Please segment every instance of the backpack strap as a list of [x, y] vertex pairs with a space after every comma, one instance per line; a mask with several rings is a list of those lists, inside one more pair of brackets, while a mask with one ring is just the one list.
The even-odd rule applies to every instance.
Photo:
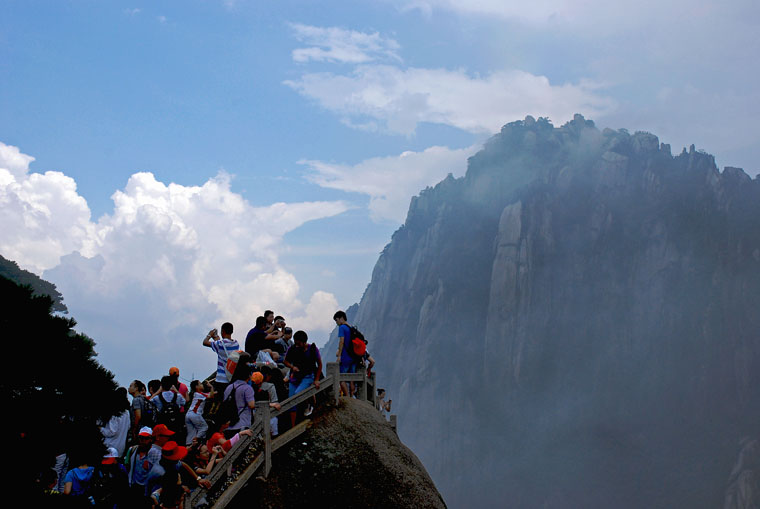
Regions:
[[[235, 402], [235, 397], [237, 386], [236, 386], [233, 381], [232, 385], [232, 389], [229, 397], [224, 400], [226, 401], [230, 399], [234, 400]], [[245, 409], [245, 407], [237, 412], [237, 421], [235, 421], [235, 423], [230, 422], [230, 426], [234, 425], [232, 424], [237, 424], [240, 420], [240, 416]]]
[[138, 446], [135, 445], [129, 448], [126, 458], [126, 461], [129, 465], [129, 473], [128, 480], [131, 487], [132, 484], [132, 478], [135, 462], [135, 456], [136, 450]]

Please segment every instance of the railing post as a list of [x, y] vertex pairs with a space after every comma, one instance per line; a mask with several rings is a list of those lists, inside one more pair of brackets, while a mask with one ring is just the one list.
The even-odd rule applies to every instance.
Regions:
[[377, 408], [377, 394], [376, 377], [376, 373], [374, 372], [373, 371], [370, 378], [371, 382], [371, 389], [370, 400], [373, 406]]
[[367, 401], [367, 382], [366, 367], [361, 366], [357, 369], [362, 376], [362, 380], [361, 385], [359, 389], [359, 397], [361, 401]]
[[327, 375], [333, 377], [332, 380], [333, 388], [335, 403], [338, 404], [340, 397], [340, 380], [339, 363], [335, 362], [327, 363]]
[[264, 477], [268, 476], [270, 472], [272, 464], [271, 457], [272, 448], [271, 443], [270, 420], [270, 407], [268, 401], [260, 401], [256, 403], [256, 413], [261, 416], [263, 426], [264, 454]]

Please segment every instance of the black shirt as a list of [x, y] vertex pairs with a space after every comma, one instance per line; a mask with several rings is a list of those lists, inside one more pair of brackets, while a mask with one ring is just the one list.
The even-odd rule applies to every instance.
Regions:
[[266, 331], [254, 327], [254, 328], [249, 331], [246, 337], [244, 350], [252, 356], [252, 361], [255, 362], [259, 351], [271, 347], [270, 342], [265, 339], [267, 335]]
[[296, 379], [300, 379], [308, 375], [316, 374], [320, 355], [316, 345], [312, 343], [304, 350], [295, 346], [288, 349], [285, 360], [292, 365], [298, 368], [298, 372], [291, 375]]

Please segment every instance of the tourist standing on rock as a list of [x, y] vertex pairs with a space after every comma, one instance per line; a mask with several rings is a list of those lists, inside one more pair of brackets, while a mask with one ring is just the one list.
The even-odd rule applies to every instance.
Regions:
[[268, 332], [267, 318], [264, 316], [258, 316], [255, 325], [248, 333], [246, 337], [244, 350], [251, 355], [253, 362], [257, 359], [259, 351], [266, 350], [271, 354], [274, 342], [282, 337], [282, 331]]
[[212, 349], [218, 356], [215, 382], [213, 382], [214, 388], [218, 398], [220, 401], [229, 382], [226, 374], [225, 367], [231, 353], [240, 350], [238, 342], [231, 337], [233, 332], [233, 325], [226, 321], [221, 327], [221, 339], [217, 334], [216, 329], [212, 329], [203, 340], [203, 345]]
[[91, 481], [91, 488], [90, 492], [91, 500], [96, 508], [111, 509], [124, 508], [128, 507], [128, 477], [125, 467], [118, 460], [120, 456], [114, 447], [109, 447], [99, 466], [95, 468]]
[[[265, 381], [265, 374], [262, 372], [254, 372], [251, 377], [251, 384], [254, 390], [256, 401], [268, 401], [271, 409], [280, 410], [281, 406], [278, 401], [278, 397], [275, 386], [271, 383]], [[270, 419], [270, 428], [272, 436], [276, 436], [279, 434], [278, 427], [278, 420], [275, 416]], [[267, 369], [268, 373], [270, 369], [278, 369], [276, 368], [270, 368]]]
[[280, 354], [281, 362], [287, 352], [288, 349], [292, 346], [293, 342], [292, 337], [293, 333], [292, 328], [288, 327], [283, 327], [282, 332], [283, 334], [281, 338], [275, 341], [275, 345], [274, 348], [276, 352]]
[[82, 499], [89, 494], [89, 489], [91, 480], [94, 470], [94, 466], [90, 466], [86, 460], [72, 462], [75, 464], [80, 463], [76, 468], [69, 470], [64, 478], [64, 495], [68, 495]]
[[106, 447], [112, 447], [116, 449], [120, 456], [124, 453], [128, 436], [130, 431], [131, 421], [129, 410], [130, 404], [127, 398], [127, 390], [120, 386], [113, 395], [114, 414], [105, 425], [100, 428], [103, 436]]
[[147, 399], [153, 400], [153, 398], [160, 394], [161, 390], [161, 380], [155, 379], [148, 382], [148, 389], [149, 395]]
[[201, 382], [195, 379], [191, 384], [191, 395], [192, 399], [185, 417], [187, 436], [185, 441], [188, 446], [193, 443], [193, 439], [198, 437], [202, 440], [206, 440], [206, 434], [208, 426], [203, 416], [205, 404], [207, 399], [213, 397], [213, 386], [208, 382]]
[[226, 437], [230, 437], [234, 435], [239, 431], [251, 427], [253, 414], [255, 407], [255, 395], [254, 390], [248, 383], [252, 373], [251, 359], [249, 355], [245, 353], [241, 353], [231, 382], [225, 390], [223, 408], [227, 405], [226, 401], [234, 398], [237, 413], [237, 417], [230, 421], [229, 428], [224, 432]]
[[[347, 323], [347, 317], [345, 311], [339, 310], [334, 315], [334, 320], [338, 326], [338, 349], [336, 356], [340, 365], [340, 373], [355, 373], [357, 366], [357, 359], [351, 355], [350, 349], [352, 348], [351, 341], [351, 331], [350, 327]], [[345, 382], [340, 382], [341, 393], [350, 397], [353, 395], [355, 387], [354, 382], [350, 382], [350, 392]]]
[[282, 331], [286, 324], [284, 317], [280, 315], [275, 316], [273, 322], [270, 324], [268, 320], [268, 332], [273, 333], [277, 331]]
[[145, 384], [139, 380], [134, 380], [129, 386], [128, 391], [132, 398], [131, 408], [132, 418], [132, 432], [131, 432], [133, 443], [137, 443], [137, 435], [139, 430], [144, 426], [153, 427], [155, 424], [154, 420], [155, 416], [155, 406], [147, 398], [146, 394], [147, 390]]
[[125, 465], [128, 471], [128, 476], [132, 501], [131, 507], [145, 507], [148, 503], [148, 495], [147, 488], [150, 480], [158, 476], [164, 474], [159, 465], [162, 455], [161, 448], [154, 446], [152, 442], [153, 434], [152, 429], [148, 427], [142, 427], [138, 434], [138, 445], [132, 447], [128, 452], [125, 459]]
[[100, 428], [106, 447], [115, 447], [121, 457], [127, 446], [127, 437], [129, 437], [129, 430], [131, 423], [131, 419], [129, 413], [129, 401], [127, 398], [127, 390], [123, 387], [119, 387], [113, 394], [113, 401], [111, 401], [113, 416]]
[[[153, 399], [157, 409], [157, 423], [165, 425], [174, 432], [184, 435], [184, 426], [185, 418], [184, 413], [180, 410], [186, 405], [186, 401], [183, 396], [176, 391], [173, 378], [167, 375], [162, 378], [162, 391], [157, 397]], [[156, 431], [154, 427], [154, 437]]]
[[[315, 344], [308, 345], [308, 336], [305, 331], [299, 330], [293, 336], [294, 342], [293, 346], [287, 352], [284, 363], [290, 370], [290, 376], [289, 397], [305, 390], [313, 383], [318, 389], [320, 384], [319, 379], [322, 369], [322, 362], [319, 350]], [[296, 419], [296, 406], [291, 411], [291, 423], [294, 427]]]
[[169, 376], [173, 378], [174, 382], [173, 384], [179, 394], [183, 396], [187, 401], [188, 397], [188, 389], [187, 385], [181, 382], [179, 378], [180, 373], [179, 368], [175, 367], [171, 367], [169, 371]]

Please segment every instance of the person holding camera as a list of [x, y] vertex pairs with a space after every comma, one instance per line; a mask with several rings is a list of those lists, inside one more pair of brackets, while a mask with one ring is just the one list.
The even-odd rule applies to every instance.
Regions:
[[[245, 341], [245, 346], [244, 350], [249, 353], [254, 361], [257, 359], [259, 351], [265, 350], [271, 355], [274, 342], [282, 337], [282, 332], [278, 330], [271, 333], [268, 332], [266, 316], [259, 316], [256, 320], [255, 326], [249, 331]], [[273, 360], [277, 361], [279, 357], [272, 356]], [[274, 325], [274, 320], [272, 325]]]
[[240, 349], [238, 342], [231, 337], [233, 332], [233, 325], [226, 321], [221, 327], [221, 339], [218, 335], [216, 329], [212, 329], [203, 340], [203, 345], [212, 349], [218, 355], [216, 377], [213, 384], [217, 399], [221, 400], [221, 396], [224, 392], [229, 382], [227, 378], [225, 367], [230, 355]]

